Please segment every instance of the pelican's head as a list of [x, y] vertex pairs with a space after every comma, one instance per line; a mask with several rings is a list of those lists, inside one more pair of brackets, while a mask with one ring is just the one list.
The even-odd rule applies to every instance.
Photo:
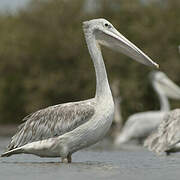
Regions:
[[93, 35], [99, 44], [103, 45], [115, 50], [119, 51], [124, 54], [130, 57], [143, 64], [155, 67], [159, 67], [158, 64], [157, 64], [154, 62], [145, 54], [138, 48], [121, 34], [115, 29], [111, 23], [104, 19], [94, 19], [92, 20], [83, 22], [83, 27], [86, 37], [86, 39], [91, 39], [89, 38]]
[[155, 88], [162, 93], [168, 97], [174, 99], [180, 99], [180, 87], [176, 85], [173, 81], [168, 78], [166, 74], [160, 71], [154, 71], [150, 73], [150, 78], [153, 84], [154, 88]]

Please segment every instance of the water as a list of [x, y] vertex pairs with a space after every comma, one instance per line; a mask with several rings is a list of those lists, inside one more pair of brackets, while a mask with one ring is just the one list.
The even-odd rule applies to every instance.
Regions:
[[[73, 155], [73, 163], [69, 164], [65, 164], [59, 163], [60, 159], [58, 158], [41, 158], [31, 155], [18, 155], [7, 158], [0, 158], [0, 180], [25, 180], [23, 179], [30, 180], [48, 180], [53, 179], [67, 180], [71, 179], [76, 180], [115, 180], [119, 179], [126, 180], [153, 180], [179, 180], [180, 174], [179, 168], [180, 164], [180, 155], [178, 153], [168, 157], [164, 156], [157, 156], [150, 152], [142, 148], [130, 146], [121, 150], [110, 148], [112, 144], [105, 144], [101, 143], [100, 145], [96, 145], [95, 147], [84, 150], [78, 152]], [[9, 138], [0, 138], [0, 152], [2, 152], [9, 140]]]

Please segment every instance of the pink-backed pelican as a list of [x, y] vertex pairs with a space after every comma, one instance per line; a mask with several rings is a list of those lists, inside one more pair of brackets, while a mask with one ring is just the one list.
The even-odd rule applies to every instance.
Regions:
[[145, 140], [144, 145], [146, 147], [151, 151], [157, 152], [155, 153], [160, 154], [164, 152], [168, 155], [170, 155], [170, 153], [180, 152], [180, 109], [176, 109], [171, 111], [166, 114], [163, 120], [160, 124], [157, 130], [154, 132]]
[[[180, 113], [180, 109], [176, 109], [169, 112], [165, 115], [163, 120], [160, 124], [157, 130], [153, 132], [152, 133], [149, 137], [145, 140], [144, 145], [146, 147], [151, 151], [153, 151], [157, 153], [158, 154], [162, 154], [160, 153], [166, 152], [167, 155], [170, 155], [170, 153], [180, 152]], [[179, 44], [178, 48], [179, 54], [180, 52], [180, 46]]]
[[134, 59], [139, 62], [149, 66], [158, 67], [158, 65], [154, 62], [138, 48], [115, 29], [111, 23], [104, 19], [95, 19], [93, 20], [83, 22], [83, 28], [88, 49], [95, 68], [96, 78], [96, 92], [94, 98], [82, 101], [55, 105], [40, 110], [27, 116], [23, 119], [24, 123], [19, 126], [17, 133], [13, 136], [6, 152], [1, 155], [2, 157], [20, 153], [33, 154], [42, 157], [61, 157], [63, 162], [71, 162], [71, 157], [72, 153], [96, 143], [97, 142], [102, 139], [109, 129], [111, 125], [114, 113], [114, 104], [106, 72], [106, 70], [101, 52], [100, 45], [103, 45], [118, 51]]
[[119, 134], [116, 138], [115, 141], [115, 145], [119, 146], [120, 145], [126, 143], [131, 140], [135, 139], [140, 141], [141, 142], [143, 140], [152, 133], [152, 131], [156, 129], [162, 120], [165, 115], [170, 109], [169, 100], [168, 102], [168, 97], [172, 99], [180, 99], [180, 88], [167, 77], [164, 72], [158, 71], [154, 71], [156, 72], [151, 72], [149, 77], [152, 83], [152, 85], [154, 89], [157, 93], [159, 98], [160, 104], [160, 110], [158, 111], [150, 111], [137, 113], [130, 116], [127, 120], [125, 124]]

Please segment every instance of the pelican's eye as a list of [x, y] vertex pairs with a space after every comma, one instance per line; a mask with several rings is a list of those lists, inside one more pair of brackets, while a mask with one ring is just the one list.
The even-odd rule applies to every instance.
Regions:
[[107, 23], [105, 23], [104, 26], [108, 28], [111, 28], [111, 25]]

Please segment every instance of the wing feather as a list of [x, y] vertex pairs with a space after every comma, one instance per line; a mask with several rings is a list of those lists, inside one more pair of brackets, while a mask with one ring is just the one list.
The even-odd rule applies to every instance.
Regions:
[[147, 140], [145, 142], [145, 147], [146, 145], [149, 149], [158, 153], [161, 153], [167, 151], [172, 148], [176, 144], [180, 141], [180, 109], [176, 109], [172, 111], [171, 111], [168, 113], [167, 113], [156, 132], [155, 132], [149, 136]]
[[31, 142], [37, 141], [54, 137], [62, 135], [74, 129], [88, 121], [93, 115], [95, 110], [94, 109], [95, 102], [93, 98], [89, 100], [62, 104], [57, 105], [48, 107], [40, 110], [27, 116], [23, 119], [24, 122], [19, 126], [17, 131], [15, 135], [13, 136], [10, 143], [8, 147], [8, 151]]

